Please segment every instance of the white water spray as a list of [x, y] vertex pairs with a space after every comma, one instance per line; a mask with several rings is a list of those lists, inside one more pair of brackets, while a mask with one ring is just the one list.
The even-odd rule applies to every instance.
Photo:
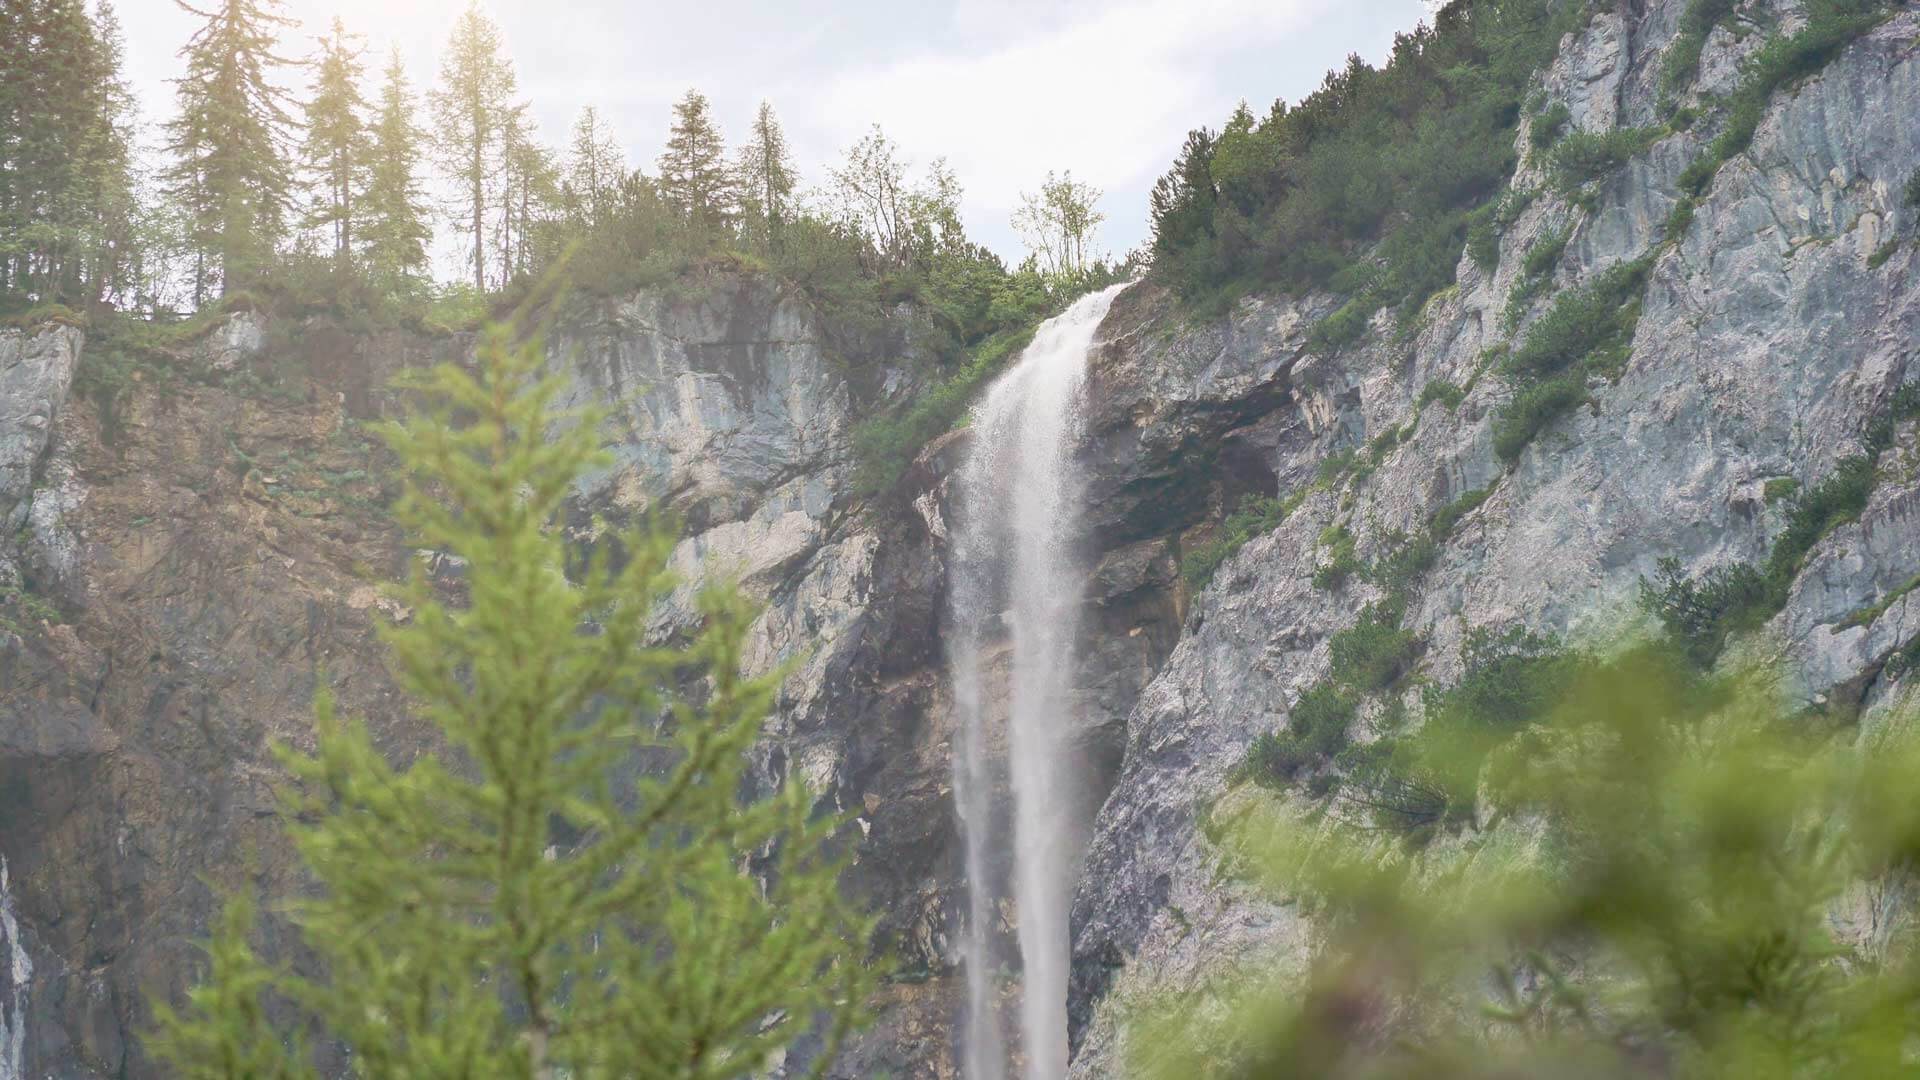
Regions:
[[24, 1080], [28, 985], [32, 974], [32, 967], [24, 946], [14, 911], [7, 864], [4, 857], [0, 857], [0, 961], [5, 963], [5, 980], [0, 989], [6, 992], [0, 996], [0, 1080]]
[[1021, 1039], [1028, 1080], [1061, 1080], [1067, 1065], [1066, 997], [1069, 960], [1069, 907], [1076, 864], [1074, 812], [1078, 802], [1070, 748], [1075, 719], [1073, 646], [1082, 604], [1084, 568], [1075, 565], [1082, 495], [1072, 456], [1080, 433], [1080, 398], [1093, 336], [1123, 284], [1083, 298], [1040, 329], [1013, 369], [996, 381], [975, 411], [968, 459], [958, 474], [959, 521], [951, 569], [952, 627], [947, 648], [961, 730], [955, 756], [955, 791], [966, 839], [969, 921], [965, 952], [970, 998], [963, 1055], [969, 1080], [1001, 1080], [1007, 1062], [995, 1010], [990, 955], [991, 919], [995, 906], [989, 871], [1005, 839], [993, 834], [984, 656], [1005, 629], [1011, 636], [1007, 754], [1013, 801], [1013, 901], [1017, 913], [1022, 972]]

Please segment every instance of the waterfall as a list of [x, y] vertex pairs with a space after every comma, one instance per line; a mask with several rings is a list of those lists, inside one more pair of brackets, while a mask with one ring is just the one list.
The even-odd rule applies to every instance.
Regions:
[[6, 860], [0, 856], [0, 959], [5, 965], [0, 971], [0, 1007], [0, 1080], [25, 1080], [25, 1045], [27, 1018], [27, 996], [32, 967], [23, 942], [14, 910]]
[[955, 797], [965, 837], [969, 908], [963, 957], [968, 977], [968, 1010], [963, 1052], [969, 1080], [1001, 1080], [1007, 1063], [994, 997], [990, 934], [997, 899], [991, 872], [1008, 846], [996, 830], [988, 704], [989, 654], [1005, 635], [1010, 641], [1005, 747], [1012, 799], [1012, 899], [1017, 918], [1021, 971], [1020, 1039], [1028, 1080], [1061, 1080], [1067, 1065], [1066, 995], [1069, 958], [1069, 904], [1078, 861], [1075, 774], [1069, 751], [1075, 722], [1073, 645], [1081, 609], [1084, 571], [1075, 561], [1082, 493], [1072, 458], [1080, 432], [1080, 396], [1093, 337], [1123, 284], [1088, 296], [1042, 326], [1013, 368], [995, 382], [973, 414], [971, 449], [957, 476], [957, 521], [950, 573], [951, 621], [948, 656], [960, 729], [955, 748]]

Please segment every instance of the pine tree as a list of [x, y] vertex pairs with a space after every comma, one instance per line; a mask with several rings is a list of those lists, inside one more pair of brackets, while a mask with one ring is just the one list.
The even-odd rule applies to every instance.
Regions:
[[424, 135], [414, 120], [416, 103], [408, 85], [402, 61], [396, 49], [389, 59], [371, 138], [366, 187], [360, 201], [359, 237], [367, 266], [376, 279], [397, 283], [423, 271], [427, 264], [427, 246], [432, 238], [425, 199], [420, 186], [419, 169]]
[[566, 184], [581, 223], [590, 225], [604, 220], [627, 170], [619, 145], [592, 105], [584, 107], [572, 128], [566, 167]]
[[172, 194], [189, 211], [199, 260], [195, 276], [195, 303], [203, 303], [212, 276], [217, 273], [223, 293], [265, 269], [284, 234], [291, 187], [287, 148], [295, 122], [287, 111], [288, 95], [269, 78], [272, 71], [290, 64], [275, 53], [279, 31], [298, 24], [281, 14], [281, 0], [221, 0], [207, 11], [176, 0], [176, 5], [206, 21], [181, 51], [188, 71], [176, 82], [180, 113], [168, 126], [173, 163], [166, 173]]
[[306, 107], [305, 158], [315, 196], [306, 224], [331, 231], [334, 257], [343, 263], [353, 254], [353, 232], [360, 194], [365, 185], [370, 150], [365, 119], [367, 106], [359, 87], [365, 71], [357, 35], [349, 35], [340, 19], [335, 17], [328, 37], [322, 40], [312, 97]]
[[660, 191], [670, 207], [686, 222], [702, 233], [716, 233], [730, 224], [736, 210], [733, 176], [726, 164], [724, 144], [712, 118], [707, 98], [691, 89], [674, 107], [675, 118], [670, 136], [658, 163]]
[[796, 176], [785, 135], [769, 103], [761, 102], [747, 142], [740, 152], [739, 175], [742, 219], [751, 238], [770, 250], [779, 248], [783, 227], [788, 217]]
[[476, 0], [457, 22], [442, 68], [440, 84], [429, 95], [435, 128], [434, 140], [442, 165], [463, 192], [464, 208], [457, 227], [472, 239], [471, 259], [475, 289], [486, 289], [489, 188], [497, 181], [504, 166], [507, 126], [514, 111], [517, 81], [497, 27], [481, 10]]
[[658, 643], [651, 627], [672, 590], [672, 536], [642, 529], [620, 537], [621, 561], [579, 558], [563, 525], [576, 480], [606, 462], [597, 417], [552, 410], [564, 387], [544, 372], [544, 349], [513, 326], [484, 334], [476, 374], [447, 364], [414, 381], [432, 410], [387, 433], [410, 478], [397, 512], [414, 545], [463, 559], [465, 605], [449, 606], [420, 569], [397, 595], [413, 616], [385, 633], [399, 684], [460, 757], [457, 767], [429, 756], [397, 768], [377, 748], [366, 726], [319, 700], [315, 752], [279, 751], [298, 783], [282, 799], [293, 842], [316, 887], [288, 909], [294, 929], [325, 973], [297, 976], [249, 945], [250, 901], [236, 897], [209, 948], [210, 966], [182, 1016], [162, 1006], [154, 1051], [187, 1078], [316, 1077], [316, 1068], [287, 1030], [342, 1044], [360, 1076], [732, 1078], [763, 1074], [771, 1057], [824, 1024], [828, 1060], [872, 988], [865, 943], [872, 926], [842, 901], [827, 843], [834, 824], [811, 815], [809, 794], [794, 782], [757, 801], [744, 798], [747, 760], [778, 679], [741, 677], [751, 613], [731, 590], [708, 589], [699, 605], [705, 621], [684, 648]]

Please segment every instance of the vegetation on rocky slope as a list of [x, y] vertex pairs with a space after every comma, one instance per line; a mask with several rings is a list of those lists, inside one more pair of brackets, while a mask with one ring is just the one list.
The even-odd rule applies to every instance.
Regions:
[[[1907, 865], [1920, 850], [1920, 822], [1908, 793], [1920, 756], [1908, 716], [1867, 734], [1803, 724], [1755, 678], [1703, 678], [1687, 661], [1659, 648], [1632, 648], [1610, 660], [1579, 658], [1526, 638], [1484, 639], [1469, 681], [1433, 703], [1432, 731], [1406, 753], [1415, 785], [1374, 785], [1320, 823], [1258, 799], [1216, 812], [1211, 827], [1230, 872], [1299, 901], [1321, 929], [1305, 976], [1222, 978], [1205, 992], [1146, 1003], [1126, 1044], [1138, 1076], [1306, 1075], [1331, 1078], [1551, 1076], [1629, 1077], [1659, 1074], [1690, 1078], [1906, 1076], [1912, 1016], [1920, 1001], [1913, 951], [1882, 920], [1906, 893]], [[1481, 824], [1467, 839], [1411, 851], [1378, 830], [1438, 822], [1452, 804]], [[1473, 788], [1447, 786], [1477, 774]]]

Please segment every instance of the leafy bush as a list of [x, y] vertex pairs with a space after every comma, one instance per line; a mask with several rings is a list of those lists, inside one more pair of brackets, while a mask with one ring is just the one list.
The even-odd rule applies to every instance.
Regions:
[[1744, 63], [1742, 80], [1731, 96], [1724, 127], [1699, 158], [1684, 171], [1679, 180], [1682, 189], [1694, 195], [1702, 193], [1723, 164], [1748, 149], [1774, 92], [1791, 82], [1819, 71], [1850, 43], [1883, 21], [1895, 6], [1886, 0], [1810, 0], [1806, 9], [1807, 23], [1794, 35], [1773, 38]]
[[1510, 402], [1496, 414], [1492, 427], [1495, 453], [1504, 461], [1513, 462], [1539, 433], [1589, 399], [1584, 374], [1576, 372], [1524, 385]]
[[1550, 276], [1559, 263], [1571, 236], [1571, 228], [1563, 228], [1543, 235], [1527, 252], [1522, 263], [1522, 273], [1529, 278], [1541, 278]]
[[1375, 560], [1367, 572], [1367, 577], [1391, 598], [1403, 598], [1412, 587], [1437, 561], [1438, 551], [1435, 537], [1425, 530], [1411, 536], [1397, 532], [1384, 539], [1385, 553]]
[[1330, 345], [1355, 340], [1366, 315], [1394, 307], [1405, 324], [1434, 293], [1451, 283], [1470, 230], [1477, 227], [1479, 257], [1487, 256], [1486, 218], [1469, 219], [1469, 211], [1484, 205], [1512, 172], [1524, 90], [1533, 72], [1554, 55], [1561, 35], [1589, 17], [1584, 5], [1553, 0], [1476, 0], [1444, 6], [1429, 26], [1398, 37], [1390, 63], [1378, 70], [1355, 58], [1297, 106], [1278, 103], [1261, 118], [1242, 106], [1219, 131], [1195, 130], [1152, 194], [1152, 272], [1193, 302], [1224, 291], [1263, 286], [1298, 292], [1329, 288], [1363, 300], [1323, 333]]
[[[1544, 722], [1500, 755], [1486, 785], [1487, 826], [1464, 844], [1427, 852], [1383, 849], [1375, 820], [1326, 819], [1257, 807], [1239, 828], [1217, 833], [1221, 859], [1274, 901], [1296, 904], [1314, 944], [1311, 961], [1263, 970], [1236, 956], [1188, 981], [1179, 998], [1138, 1006], [1123, 1073], [1149, 1080], [1224, 1076], [1313, 1076], [1316, 1080], [1671, 1077], [1689, 1080], [1889, 1078], [1911, 1072], [1912, 1017], [1920, 1007], [1920, 960], [1909, 948], [1836, 930], [1833, 912], [1858, 903], [1902, 908], [1920, 828], [1912, 791], [1920, 760], [1909, 709], [1872, 732], [1810, 733], [1778, 704], [1783, 671], [1728, 686], [1703, 685], [1665, 657], [1637, 650], [1581, 672]], [[1234, 1048], [1230, 1069], [1218, 1068], [1222, 1046]]]
[[1681, 17], [1678, 31], [1663, 60], [1661, 79], [1662, 94], [1671, 100], [1693, 83], [1706, 41], [1714, 28], [1737, 8], [1738, 0], [1691, 0]]
[[1611, 267], [1586, 287], [1563, 293], [1553, 307], [1531, 326], [1524, 344], [1508, 353], [1502, 365], [1516, 387], [1514, 399], [1497, 414], [1494, 425], [1496, 451], [1503, 460], [1513, 461], [1536, 434], [1587, 399], [1586, 380], [1590, 374], [1612, 375], [1624, 364], [1639, 317], [1641, 295], [1650, 261], [1644, 259]]
[[1415, 406], [1421, 409], [1431, 403], [1438, 402], [1444, 405], [1449, 411], [1456, 410], [1466, 395], [1462, 388], [1446, 380], [1435, 379], [1428, 382], [1422, 389]]
[[1437, 540], [1443, 541], [1450, 536], [1463, 518], [1481, 505], [1491, 496], [1493, 488], [1489, 486], [1464, 493], [1437, 512], [1429, 526], [1429, 533]]
[[1459, 814], [1471, 810], [1487, 758], [1530, 725], [1541, 722], [1572, 686], [1587, 661], [1554, 639], [1515, 626], [1497, 633], [1485, 628], [1473, 628], [1462, 651], [1463, 671], [1458, 681], [1445, 689], [1429, 688], [1423, 695], [1425, 722], [1391, 763], [1391, 772], [1441, 796]]
[[1611, 173], [1665, 134], [1659, 127], [1640, 128], [1617, 128], [1602, 132], [1575, 132], [1560, 140], [1552, 154], [1550, 164], [1556, 187], [1564, 193]]
[[1690, 226], [1695, 214], [1696, 206], [1694, 199], [1683, 195], [1675, 204], [1664, 224], [1663, 235], [1666, 240], [1676, 242]]
[[903, 414], [876, 417], [861, 424], [852, 435], [856, 463], [852, 488], [858, 496], [871, 497], [894, 489], [923, 446], [959, 423], [978, 391], [1028, 344], [1035, 328], [1029, 327], [1000, 333], [977, 350], [972, 361], [930, 391], [919, 397]]
[[1688, 658], [1703, 668], [1713, 665], [1730, 637], [1756, 629], [1784, 608], [1793, 583], [1809, 553], [1819, 541], [1840, 525], [1856, 520], [1871, 496], [1876, 477], [1874, 456], [1862, 455], [1844, 460], [1826, 480], [1800, 498], [1762, 568], [1742, 563], [1715, 568], [1697, 581], [1686, 579], [1677, 560], [1663, 559], [1653, 580], [1641, 582], [1641, 599]]
[[1350, 577], [1364, 568], [1357, 557], [1354, 536], [1344, 527], [1334, 526], [1325, 531], [1320, 538], [1321, 545], [1327, 549], [1327, 560], [1315, 570], [1312, 581], [1315, 587], [1322, 590], [1332, 590], [1340, 588]]
[[1467, 236], [1467, 250], [1474, 262], [1484, 271], [1491, 272], [1498, 267], [1501, 234], [1516, 221], [1537, 195], [1532, 189], [1520, 190], [1508, 189], [1497, 198], [1486, 202], [1466, 216]]
[[1768, 505], [1797, 496], [1800, 489], [1800, 482], [1794, 477], [1777, 477], [1767, 480], [1763, 489], [1763, 500]]
[[1422, 645], [1417, 635], [1399, 625], [1402, 612], [1398, 603], [1376, 603], [1368, 606], [1353, 626], [1334, 635], [1330, 641], [1332, 679], [1340, 685], [1361, 693], [1384, 689], [1408, 670]]
[[1197, 591], [1205, 587], [1218, 567], [1252, 539], [1270, 532], [1279, 527], [1298, 500], [1284, 501], [1270, 497], [1256, 496], [1244, 502], [1218, 526], [1213, 535], [1206, 543], [1184, 555], [1181, 562], [1182, 575], [1189, 587]]
[[1544, 151], [1553, 147], [1561, 138], [1571, 123], [1571, 111], [1564, 102], [1556, 101], [1546, 111], [1531, 118], [1529, 122], [1528, 141], [1533, 148]]
[[1274, 733], [1264, 733], [1255, 739], [1235, 772], [1235, 779], [1247, 779], [1266, 787], [1283, 787], [1294, 780], [1301, 770], [1313, 764], [1330, 760], [1348, 745], [1348, 729], [1356, 713], [1356, 703], [1333, 684], [1322, 682], [1307, 690], [1290, 710], [1287, 729]]
[[1532, 300], [1551, 284], [1552, 276], [1562, 257], [1571, 236], [1571, 226], [1543, 234], [1528, 250], [1522, 263], [1522, 273], [1511, 294], [1502, 321], [1509, 329], [1518, 324]]

